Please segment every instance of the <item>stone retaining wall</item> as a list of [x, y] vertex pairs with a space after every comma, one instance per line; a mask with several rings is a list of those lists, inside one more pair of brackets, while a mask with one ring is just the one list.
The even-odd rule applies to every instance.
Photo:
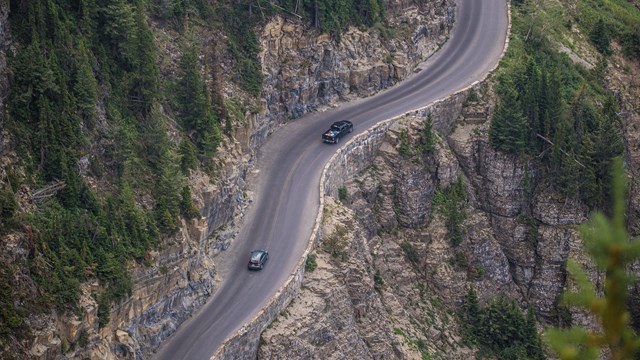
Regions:
[[[473, 88], [477, 90], [498, 65], [493, 68], [482, 80], [476, 82], [452, 95], [437, 101], [423, 108], [417, 109], [381, 122], [363, 133], [351, 139], [335, 153], [325, 166], [320, 181], [320, 204], [317, 218], [307, 247], [296, 266], [295, 270], [266, 306], [250, 321], [229, 338], [222, 343], [210, 359], [252, 359], [256, 358], [261, 333], [288, 305], [297, 294], [302, 284], [307, 256], [312, 252], [320, 237], [319, 232], [323, 211], [326, 196], [338, 197], [338, 188], [350, 177], [370, 165], [384, 136], [392, 123], [408, 115], [426, 116], [431, 112], [435, 130], [447, 135], [456, 126], [456, 121], [469, 92]], [[509, 43], [508, 36], [500, 58], [504, 56]], [[508, 9], [509, 19], [508, 34], [511, 29], [510, 4]]]

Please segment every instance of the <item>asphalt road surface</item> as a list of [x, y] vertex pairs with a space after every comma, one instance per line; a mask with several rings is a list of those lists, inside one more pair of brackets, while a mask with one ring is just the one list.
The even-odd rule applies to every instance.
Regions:
[[[258, 151], [257, 172], [253, 174], [254, 200], [248, 211], [238, 236], [226, 252], [220, 268], [224, 280], [215, 294], [203, 308], [182, 324], [157, 352], [156, 358], [170, 360], [188, 359], [192, 360], [209, 359], [221, 343], [255, 315], [293, 271], [307, 244], [319, 209], [319, 184], [321, 172], [325, 163], [342, 143], [380, 121], [426, 105], [455, 92], [480, 79], [495, 66], [502, 52], [508, 27], [507, 0], [458, 0], [455, 25], [451, 38], [441, 50], [420, 66], [421, 70], [399, 84], [372, 97], [351, 102], [329, 111], [313, 113], [291, 122], [274, 133]], [[338, 146], [321, 143], [321, 135], [334, 120], [349, 119], [354, 123], [354, 132], [341, 139]], [[264, 269], [258, 272], [247, 271], [248, 253], [255, 248], [269, 249], [270, 258]]]

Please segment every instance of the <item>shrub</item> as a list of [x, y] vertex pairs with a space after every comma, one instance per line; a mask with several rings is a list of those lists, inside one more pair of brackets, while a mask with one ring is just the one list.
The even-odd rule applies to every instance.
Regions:
[[309, 254], [306, 260], [305, 265], [305, 271], [308, 272], [313, 272], [316, 268], [317, 267], [316, 256], [313, 254]]
[[346, 187], [343, 186], [339, 188], [338, 191], [339, 200], [343, 202], [346, 200], [347, 196], [347, 191]]

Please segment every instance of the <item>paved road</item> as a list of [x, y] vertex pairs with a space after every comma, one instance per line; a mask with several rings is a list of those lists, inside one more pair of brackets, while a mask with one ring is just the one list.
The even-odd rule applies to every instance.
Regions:
[[[221, 287], [202, 309], [182, 325], [159, 350], [156, 358], [170, 360], [187, 359], [191, 360], [208, 359], [222, 342], [256, 314], [261, 307], [277, 290], [293, 270], [307, 244], [319, 206], [319, 180], [323, 166], [339, 146], [321, 143], [321, 134], [333, 120], [351, 119], [356, 129], [344, 141], [380, 121], [426, 105], [465, 87], [480, 78], [496, 65], [502, 51], [508, 23], [506, 0], [458, 0], [456, 19], [453, 35], [442, 50], [421, 66], [422, 70], [400, 84], [373, 97], [356, 101], [322, 113], [313, 113], [291, 122], [272, 135], [258, 152], [259, 173], [254, 174], [255, 190], [254, 202], [246, 215], [242, 229], [227, 253], [222, 268], [227, 269]], [[246, 267], [249, 252], [254, 248], [268, 248], [271, 256], [265, 269], [259, 272], [249, 272]]]

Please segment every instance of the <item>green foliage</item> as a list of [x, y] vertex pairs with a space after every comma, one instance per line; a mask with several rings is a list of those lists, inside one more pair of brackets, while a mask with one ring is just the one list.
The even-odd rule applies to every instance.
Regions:
[[589, 37], [598, 51], [603, 54], [606, 55], [610, 54], [610, 43], [611, 41], [609, 31], [605, 23], [601, 17], [596, 23], [593, 29], [590, 33]]
[[14, 216], [18, 206], [18, 204], [15, 198], [15, 195], [11, 189], [7, 186], [0, 188], [0, 235], [4, 234], [18, 224]]
[[517, 305], [512, 301], [507, 301], [502, 298], [492, 301], [481, 309], [474, 288], [469, 288], [465, 301], [462, 314], [465, 325], [465, 336], [466, 340], [478, 346], [482, 353], [501, 359], [545, 359], [541, 342], [536, 330], [536, 321], [534, 312], [530, 309], [525, 317]]
[[215, 10], [215, 15], [218, 21], [223, 24], [227, 38], [227, 44], [231, 53], [236, 60], [234, 72], [234, 77], [244, 89], [254, 96], [258, 96], [261, 90], [261, 86], [263, 78], [261, 66], [258, 59], [260, 48], [256, 35], [253, 29], [257, 22], [256, 17], [250, 15], [248, 10], [251, 5], [246, 1], [239, 1], [230, 7], [220, 4]]
[[197, 165], [196, 149], [188, 137], [184, 136], [180, 144], [178, 152], [181, 158], [181, 166], [182, 172], [186, 175], [188, 175], [190, 170], [196, 169]]
[[22, 302], [25, 300], [15, 292], [18, 287], [14, 278], [14, 272], [10, 265], [5, 263], [4, 261], [0, 261], [0, 348], [5, 348], [8, 341], [12, 336], [24, 337], [29, 334], [29, 329], [23, 320], [26, 315], [26, 308], [14, 305], [17, 301]]
[[414, 265], [418, 265], [419, 259], [418, 254], [414, 246], [409, 242], [405, 240], [400, 245], [404, 253], [407, 260]]
[[313, 254], [309, 254], [306, 260], [305, 265], [305, 272], [313, 272], [316, 268], [317, 267], [316, 256]]
[[[301, 12], [302, 16], [310, 20], [313, 25], [323, 31], [339, 37], [341, 32], [346, 29], [348, 25], [362, 25], [370, 27], [377, 23], [382, 22], [385, 16], [385, 5], [383, 0], [326, 0], [322, 1], [314, 0], [303, 0]], [[296, 0], [281, 0], [280, 3], [286, 10], [293, 12], [296, 4]]]
[[110, 305], [112, 300], [109, 292], [105, 291], [100, 294], [97, 299], [98, 307], [99, 328], [103, 328], [109, 323], [110, 319]]
[[432, 115], [433, 114], [429, 113], [426, 120], [424, 122], [421, 133], [421, 138], [420, 143], [423, 153], [430, 153], [434, 152], [436, 140], [435, 135], [433, 131], [433, 122]]
[[379, 270], [376, 270], [375, 274], [374, 275], [374, 288], [378, 291], [380, 291], [385, 288], [384, 287], [385, 285], [384, 280]]
[[629, 325], [630, 317], [626, 306], [627, 292], [632, 279], [627, 272], [628, 266], [640, 259], [640, 242], [630, 241], [625, 224], [625, 208], [626, 198], [622, 162], [619, 157], [615, 163], [613, 181], [613, 212], [610, 219], [601, 213], [594, 214], [589, 222], [579, 228], [587, 251], [601, 271], [606, 274], [604, 289], [604, 296], [599, 296], [584, 270], [575, 260], [569, 260], [566, 267], [577, 285], [577, 291], [564, 293], [563, 299], [567, 304], [585, 309], [595, 316], [599, 323], [601, 330], [592, 332], [580, 327], [573, 327], [569, 329], [549, 329], [545, 337], [561, 359], [597, 359], [602, 349], [608, 349], [611, 359], [632, 359], [640, 347], [640, 339]]
[[635, 29], [629, 29], [624, 32], [622, 36], [622, 42], [625, 54], [630, 57], [637, 59], [640, 59], [640, 27], [636, 27]]
[[211, 17], [213, 13], [213, 10], [209, 2], [205, 0], [183, 0], [179, 1], [169, 0], [154, 0], [154, 9], [156, 16], [167, 19], [176, 19], [180, 25], [184, 27], [187, 25], [188, 18], [198, 16], [204, 19]]
[[[622, 153], [621, 126], [615, 110], [617, 101], [602, 88], [605, 68], [595, 71], [587, 71], [576, 65], [566, 56], [558, 52], [550, 40], [559, 41], [566, 35], [566, 15], [564, 8], [548, 3], [522, 2], [514, 10], [512, 40], [508, 51], [498, 72], [498, 82], [496, 89], [500, 97], [490, 126], [489, 139], [494, 148], [524, 157], [541, 159], [537, 173], [541, 175], [532, 185], [541, 180], [550, 182], [563, 196], [579, 198], [593, 209], [607, 209], [610, 203], [609, 192], [608, 170], [612, 159]], [[603, 40], [602, 34], [624, 24], [630, 24], [635, 15], [625, 16], [623, 11], [615, 10], [616, 17], [625, 18], [619, 22], [611, 15], [597, 14], [583, 6], [591, 0], [580, 0], [575, 14], [586, 15], [578, 21], [589, 29], [593, 29], [600, 22], [596, 38]], [[612, 0], [592, 5], [606, 10], [628, 8], [617, 0]], [[529, 17], [534, 11], [541, 20], [532, 22]]]
[[400, 140], [399, 153], [404, 157], [408, 157], [412, 155], [412, 153], [409, 141], [408, 134], [406, 129], [402, 129], [400, 133]]
[[506, 83], [501, 89], [500, 94], [501, 96], [490, 124], [489, 137], [491, 145], [495, 148], [509, 153], [520, 154], [525, 153], [527, 142], [527, 124], [525, 116], [522, 113], [521, 107], [517, 97], [517, 93], [513, 84]]
[[445, 218], [445, 223], [452, 246], [458, 246], [464, 238], [465, 234], [463, 223], [466, 219], [467, 215], [465, 210], [466, 202], [466, 189], [461, 177], [456, 182], [448, 187], [443, 191], [437, 191], [434, 197], [433, 202], [436, 210], [440, 212]]
[[584, 33], [589, 34], [591, 40], [600, 52], [607, 53], [602, 50], [608, 50], [608, 42], [614, 39], [618, 39], [623, 46], [624, 53], [629, 56], [638, 59], [640, 54], [637, 50], [638, 39], [637, 35], [639, 30], [638, 24], [640, 23], [640, 12], [633, 2], [622, 0], [581, 0], [576, 3], [576, 8], [575, 19]]
[[182, 215], [186, 219], [191, 219], [196, 218], [202, 216], [198, 210], [192, 202], [191, 193], [189, 186], [184, 185], [181, 196], [182, 200], [180, 206]]
[[343, 202], [346, 200], [347, 196], [347, 188], [343, 186], [341, 186], [338, 190], [338, 196], [339, 200]]
[[478, 327], [479, 323], [481, 310], [478, 299], [476, 291], [473, 287], [469, 287], [466, 297], [463, 304], [463, 312], [462, 314], [464, 326], [465, 337], [473, 343], [476, 344], [477, 340], [475, 332]]
[[[100, 280], [99, 313], [101, 327], [107, 323], [110, 302], [128, 295], [132, 286], [126, 264], [143, 261], [148, 250], [157, 243], [161, 233], [169, 233], [175, 230], [181, 215], [188, 217], [198, 216], [184, 188], [184, 173], [197, 167], [197, 156], [206, 161], [215, 153], [220, 137], [202, 79], [196, 77], [195, 104], [189, 104], [196, 113], [188, 113], [184, 120], [192, 137], [184, 140], [178, 158], [176, 146], [168, 138], [167, 118], [160, 110], [161, 94], [158, 67], [158, 53], [153, 35], [147, 24], [145, 1], [114, 0], [96, 1], [91, 0], [69, 1], [34, 0], [10, 2], [9, 23], [11, 27], [12, 47], [7, 57], [12, 77], [12, 86], [6, 102], [7, 117], [6, 126], [26, 173], [25, 179], [17, 179], [35, 190], [57, 181], [63, 181], [65, 187], [45, 202], [38, 204], [38, 211], [19, 215], [33, 249], [25, 262], [41, 296], [33, 300], [42, 312], [54, 307], [61, 311], [75, 310], [80, 283], [93, 279]], [[0, 190], [0, 233], [11, 229], [17, 221], [15, 196], [9, 187]], [[90, 174], [99, 178], [97, 183], [106, 184], [99, 193], [88, 186], [78, 168], [79, 161], [85, 157], [91, 159]], [[184, 4], [186, 12], [195, 7], [203, 11], [209, 6], [203, 0], [187, 0]], [[139, 205], [141, 197], [155, 199], [155, 203], [144, 209]], [[105, 115], [97, 127], [98, 104]], [[105, 151], [94, 151], [96, 144]]]
[[197, 50], [195, 46], [189, 46], [184, 52], [180, 63], [181, 75], [178, 86], [177, 99], [183, 127], [186, 132], [194, 142], [198, 151], [198, 156], [204, 164], [209, 164], [212, 156], [216, 153], [217, 148], [221, 140], [221, 135], [218, 123], [213, 112], [205, 82], [201, 75], [198, 59]]
[[348, 233], [347, 229], [341, 225], [336, 225], [336, 231], [324, 239], [322, 243], [322, 249], [326, 252], [331, 255], [332, 259], [341, 262], [346, 261], [349, 257], [349, 253], [347, 248], [349, 244], [348, 243], [347, 235]]
[[479, 96], [475, 89], [476, 88], [471, 88], [465, 100], [465, 104], [474, 103], [480, 101]]
[[583, 189], [582, 197], [585, 202], [595, 208], [608, 211], [611, 203], [611, 186], [612, 182], [611, 177], [612, 165], [615, 158], [622, 155], [624, 150], [624, 146], [620, 136], [619, 121], [617, 114], [617, 107], [614, 97], [610, 96], [605, 99], [604, 115], [597, 115], [594, 120], [593, 129], [583, 140], [583, 145], [581, 152], [583, 162], [587, 164], [585, 175], [587, 180]]

